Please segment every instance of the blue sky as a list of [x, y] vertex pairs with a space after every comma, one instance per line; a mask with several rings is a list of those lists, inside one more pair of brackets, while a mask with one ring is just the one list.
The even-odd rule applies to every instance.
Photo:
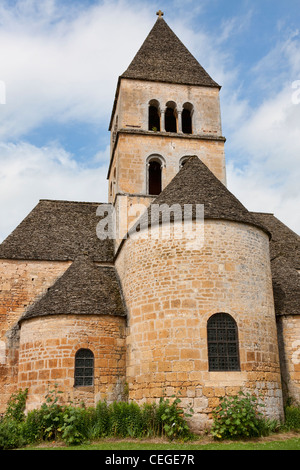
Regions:
[[300, 232], [299, 202], [300, 148], [300, 17], [299, 0], [228, 0], [175, 0], [159, 1], [111, 0], [107, 1], [87, 0], [1, 0], [0, 9], [0, 81], [6, 87], [5, 104], [0, 104], [0, 239], [1, 242], [42, 198], [106, 202], [107, 198], [107, 175], [109, 140], [108, 127], [118, 75], [123, 73], [146, 37], [156, 20], [156, 10], [161, 9], [168, 24], [216, 81], [222, 85], [221, 100], [223, 135], [227, 138], [226, 151], [228, 187], [248, 209], [273, 213], [295, 231]]

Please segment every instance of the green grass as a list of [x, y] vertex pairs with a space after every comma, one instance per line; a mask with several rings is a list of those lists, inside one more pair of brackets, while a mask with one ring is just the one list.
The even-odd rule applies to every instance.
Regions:
[[27, 447], [26, 450], [108, 450], [112, 451], [125, 450], [152, 450], [150, 451], [167, 450], [197, 451], [200, 450], [300, 450], [300, 437], [295, 437], [285, 440], [263, 441], [233, 442], [215, 442], [207, 444], [195, 443], [155, 443], [139, 441], [130, 441], [122, 440], [120, 441], [102, 440], [97, 443], [66, 447], [60, 447], [56, 446], [52, 447], [48, 446], [44, 447]]

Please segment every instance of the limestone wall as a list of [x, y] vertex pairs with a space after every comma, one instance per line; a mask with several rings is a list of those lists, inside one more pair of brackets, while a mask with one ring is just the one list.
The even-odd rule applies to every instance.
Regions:
[[283, 392], [285, 401], [290, 399], [295, 403], [300, 403], [300, 316], [290, 315], [292, 316], [280, 316], [277, 318], [278, 330], [278, 338], [281, 364]]
[[[224, 147], [224, 142], [218, 141], [178, 138], [173, 138], [170, 136], [159, 137], [152, 135], [144, 135], [128, 134], [124, 133], [119, 135], [118, 146], [114, 158], [113, 170], [111, 172], [110, 183], [113, 182], [113, 191], [109, 201], [112, 201], [116, 193], [143, 194], [148, 194], [147, 189], [147, 174], [148, 170], [147, 161], [151, 156], [159, 155], [164, 162], [162, 172], [162, 190], [166, 187], [179, 171], [182, 157], [192, 155], [197, 155], [204, 164], [225, 184], [226, 178]], [[116, 166], [117, 178], [112, 177]]]
[[[113, 123], [115, 124], [118, 115], [118, 128], [131, 128], [148, 130], [148, 109], [150, 100], [156, 100], [159, 104], [160, 112], [164, 111], [168, 102], [175, 102], [177, 112], [182, 111], [184, 104], [188, 102], [194, 106], [192, 118], [193, 126], [193, 134], [203, 134], [217, 136], [222, 136], [222, 131], [220, 111], [219, 92], [218, 88], [161, 83], [138, 80], [130, 80], [122, 78], [121, 82], [118, 103]], [[161, 129], [164, 130], [164, 122], [161, 122]]]
[[[180, 240], [145, 240], [136, 238], [128, 239], [124, 244], [116, 262], [129, 312], [129, 332], [127, 340], [128, 355], [127, 360], [127, 376], [130, 398], [141, 401], [157, 399], [165, 393], [169, 396], [181, 390], [184, 406], [192, 406], [195, 412], [193, 423], [197, 429], [207, 426], [213, 409], [218, 404], [220, 396], [235, 394], [241, 389], [263, 395], [268, 416], [279, 418], [282, 412], [282, 397], [272, 285], [267, 235], [255, 227], [231, 222], [205, 220], [204, 245], [200, 248], [194, 247], [189, 238]], [[210, 372], [208, 368], [207, 337], [207, 320], [214, 314], [220, 312], [228, 313], [235, 319], [238, 328], [241, 371], [232, 372]]]
[[[184, 157], [190, 155], [197, 155], [225, 185], [226, 183], [226, 175], [224, 145], [222, 134], [219, 94], [219, 89], [215, 88], [172, 84], [122, 79], [120, 85], [118, 99], [111, 129], [111, 160], [109, 172], [109, 202], [113, 201], [117, 193], [142, 194], [147, 194], [147, 159], [153, 155], [159, 155], [165, 164], [163, 169], [162, 182], [163, 188], [173, 179], [180, 169], [180, 160]], [[174, 133], [165, 132], [163, 114], [169, 101], [176, 103], [176, 114], [178, 114], [178, 131]], [[159, 104], [159, 108], [161, 115], [161, 132], [150, 132], [148, 126], [149, 102], [155, 99]], [[182, 133], [180, 128], [181, 112], [185, 103], [189, 103], [193, 106], [192, 117], [192, 135]]]
[[[125, 319], [120, 317], [112, 316], [74, 315], [70, 316], [61, 315], [44, 317], [27, 320], [22, 323], [20, 340], [18, 386], [23, 389], [29, 388], [29, 396], [27, 402], [28, 409], [37, 408], [44, 402], [45, 394], [57, 384], [57, 389], [62, 392], [61, 401], [79, 403], [83, 401], [87, 406], [93, 406], [100, 400], [106, 399], [110, 401], [122, 398], [125, 378]], [[87, 387], [82, 386], [74, 387], [74, 376], [75, 354], [80, 348], [92, 350], [94, 357], [94, 385]]]
[[19, 329], [14, 327], [26, 308], [30, 305], [52, 285], [58, 277], [62, 275], [70, 265], [70, 262], [29, 261], [15, 260], [0, 260], [0, 413], [5, 410], [7, 401], [13, 392], [15, 392], [17, 387], [18, 367], [19, 339]]

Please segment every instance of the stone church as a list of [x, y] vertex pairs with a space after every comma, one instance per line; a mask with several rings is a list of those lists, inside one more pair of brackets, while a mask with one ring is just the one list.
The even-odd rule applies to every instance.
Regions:
[[[8, 398], [18, 390], [28, 388], [27, 410], [37, 408], [44, 402], [46, 393], [56, 385], [63, 392], [62, 400], [94, 406], [99, 400], [132, 400], [141, 403], [180, 393], [183, 407], [193, 407], [192, 428], [199, 430], [209, 427], [212, 412], [222, 396], [236, 394], [241, 390], [255, 394], [264, 401], [267, 416], [278, 419], [283, 417], [283, 405], [288, 398], [300, 403], [300, 242], [299, 237], [272, 214], [249, 212], [227, 188], [224, 146], [221, 124], [219, 94], [221, 88], [200, 65], [166, 23], [161, 12], [151, 31], [126, 71], [119, 77], [110, 121], [111, 151], [108, 173], [108, 204], [49, 200], [40, 200], [29, 214], [0, 246], [0, 412], [4, 412]], [[176, 237], [176, 230], [183, 223], [170, 212], [169, 237], [160, 236], [165, 219], [160, 215], [150, 234], [143, 236], [155, 207], [174, 207], [190, 207], [191, 223], [185, 230], [185, 237]], [[99, 236], [99, 224], [110, 207], [116, 215], [116, 236]], [[196, 217], [195, 207], [203, 207], [203, 218]]]

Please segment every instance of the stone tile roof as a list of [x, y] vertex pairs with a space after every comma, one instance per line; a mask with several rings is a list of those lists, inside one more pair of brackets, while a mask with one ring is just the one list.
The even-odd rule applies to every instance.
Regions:
[[141, 47], [126, 71], [120, 77], [126, 78], [153, 81], [166, 82], [176, 84], [196, 85], [221, 88], [209, 75], [166, 23], [163, 18], [158, 18], [155, 24]]
[[[192, 219], [196, 218], [196, 204], [204, 204], [204, 218], [211, 219], [227, 220], [246, 223], [256, 226], [260, 228], [269, 234], [263, 223], [257, 220], [226, 187], [208, 168], [197, 156], [191, 156], [184, 166], [169, 184], [153, 202], [148, 209], [132, 228], [133, 232], [141, 224], [146, 224], [147, 218], [149, 226], [151, 223], [151, 214], [154, 204], [159, 205], [165, 204], [170, 207], [174, 204], [179, 204], [182, 208], [188, 204], [193, 205]], [[160, 214], [159, 223], [163, 222]]]
[[272, 234], [270, 245], [270, 251], [273, 286], [274, 298], [276, 315], [293, 315], [300, 314], [300, 237], [272, 214], [266, 213], [259, 213], [255, 212], [253, 216], [264, 224]]
[[43, 297], [30, 306], [21, 318], [19, 322], [35, 317], [64, 314], [65, 315], [107, 315], [126, 316], [126, 309], [123, 300], [122, 292], [119, 278], [113, 266], [103, 266], [95, 264], [88, 256], [80, 255], [67, 270], [54, 284]]
[[298, 234], [297, 234], [288, 227], [273, 215], [274, 214], [253, 212], [254, 217], [265, 225], [272, 235], [272, 239], [270, 245], [270, 255], [271, 259], [278, 257], [282, 257], [286, 258], [295, 269], [300, 269], [300, 238]]
[[96, 262], [112, 262], [114, 253], [113, 240], [107, 240], [101, 241], [97, 238], [96, 231], [96, 227], [100, 219], [96, 214], [97, 207], [101, 204], [95, 203], [41, 200], [31, 212], [20, 224], [3, 242], [0, 246], [0, 259], [48, 260], [51, 261], [74, 260], [76, 256], [84, 252], [89, 253]]
[[285, 257], [281, 256], [272, 260], [271, 264], [275, 307], [276, 315], [300, 315], [300, 274]]

